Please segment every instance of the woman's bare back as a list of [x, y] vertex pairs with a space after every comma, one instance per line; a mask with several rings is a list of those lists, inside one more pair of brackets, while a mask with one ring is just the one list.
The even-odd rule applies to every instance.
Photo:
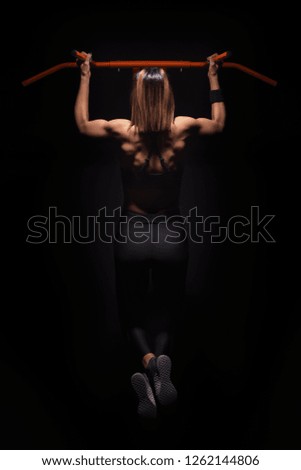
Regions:
[[[180, 175], [183, 165], [185, 141], [189, 134], [183, 125], [183, 118], [177, 118], [171, 128], [170, 132], [163, 135], [155, 136], [144, 135], [137, 133], [127, 120], [116, 120], [116, 132], [114, 136], [120, 141], [121, 153], [120, 161], [123, 179], [125, 206], [126, 209], [141, 213], [150, 212], [160, 212], [173, 209], [178, 206], [179, 202], [180, 184], [181, 180]], [[145, 169], [142, 179], [139, 170]]]

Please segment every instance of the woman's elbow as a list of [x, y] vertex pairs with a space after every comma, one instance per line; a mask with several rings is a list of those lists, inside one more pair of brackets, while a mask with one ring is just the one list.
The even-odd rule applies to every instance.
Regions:
[[216, 133], [222, 133], [224, 129], [225, 125], [225, 122], [223, 121], [219, 122], [216, 122], [216, 127], [215, 125], [216, 131]]
[[87, 135], [88, 132], [86, 123], [84, 122], [76, 122], [77, 128], [80, 134], [83, 135]]

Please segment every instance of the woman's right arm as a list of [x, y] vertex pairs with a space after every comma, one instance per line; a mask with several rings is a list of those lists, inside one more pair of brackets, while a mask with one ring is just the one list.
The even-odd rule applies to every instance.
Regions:
[[213, 96], [213, 101], [211, 104], [211, 119], [202, 118], [198, 118], [197, 120], [199, 127], [199, 133], [202, 135], [218, 133], [223, 131], [225, 124], [226, 115], [225, 104], [224, 104], [220, 88], [218, 76], [217, 72], [218, 70], [218, 65], [213, 59], [216, 54], [211, 55], [213, 56], [208, 57], [209, 62], [208, 79], [209, 77], [210, 92]]
[[207, 135], [219, 133], [223, 131], [225, 125], [226, 113], [224, 102], [222, 101], [222, 97], [217, 72], [218, 66], [212, 58], [217, 54], [214, 54], [208, 58], [209, 62], [208, 79], [209, 77], [210, 93], [213, 98], [211, 105], [211, 119], [205, 118], [195, 118], [184, 116], [180, 116], [176, 118], [176, 123], [182, 131], [190, 133], [189, 132], [196, 129], [200, 135]]

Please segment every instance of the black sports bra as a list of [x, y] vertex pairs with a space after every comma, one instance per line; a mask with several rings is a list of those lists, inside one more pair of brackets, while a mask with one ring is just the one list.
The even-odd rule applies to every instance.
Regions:
[[171, 170], [162, 156], [158, 153], [163, 172], [149, 172], [148, 169], [150, 160], [155, 153], [150, 152], [146, 158], [142, 166], [138, 168], [128, 167], [126, 168], [122, 167], [121, 171], [124, 194], [124, 202], [126, 207], [129, 202], [136, 201], [139, 197], [139, 204], [146, 212], [155, 213], [159, 211], [163, 208], [178, 208], [181, 187], [182, 167]]
[[165, 161], [161, 154], [159, 154], [159, 157], [161, 165], [164, 170], [164, 172], [147, 172], [147, 171], [147, 168], [149, 165], [150, 160], [153, 154], [150, 152], [146, 158], [144, 163], [140, 169], [139, 168], [138, 172], [146, 172], [148, 175], [153, 176], [158, 176], [158, 175], [162, 176], [163, 174], [170, 173], [171, 171]]
[[170, 186], [177, 186], [181, 177], [182, 172], [179, 169], [173, 170], [170, 169], [162, 156], [159, 154], [160, 163], [164, 171], [162, 172], [151, 172], [147, 171], [149, 164], [151, 158], [153, 154], [150, 152], [146, 158], [142, 166], [138, 168], [122, 168], [122, 177], [124, 182], [127, 187], [135, 187], [144, 186], [155, 188], [170, 188]]

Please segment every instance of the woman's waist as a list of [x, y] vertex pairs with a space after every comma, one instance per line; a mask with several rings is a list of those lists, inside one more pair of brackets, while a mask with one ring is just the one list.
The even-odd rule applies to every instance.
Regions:
[[123, 169], [121, 173], [122, 180], [124, 189], [143, 189], [148, 188], [148, 190], [160, 190], [168, 188], [177, 188], [180, 186], [183, 172], [178, 170], [160, 173], [153, 173], [132, 171], [128, 169]]
[[121, 213], [121, 215], [133, 220], [134, 223], [139, 221], [143, 223], [149, 223], [147, 222], [155, 223], [159, 223], [170, 218], [173, 220], [176, 218], [182, 219], [181, 211], [179, 206], [170, 207], [154, 211], [145, 211], [141, 212], [137, 210], [129, 209], [128, 207], [124, 207]]

